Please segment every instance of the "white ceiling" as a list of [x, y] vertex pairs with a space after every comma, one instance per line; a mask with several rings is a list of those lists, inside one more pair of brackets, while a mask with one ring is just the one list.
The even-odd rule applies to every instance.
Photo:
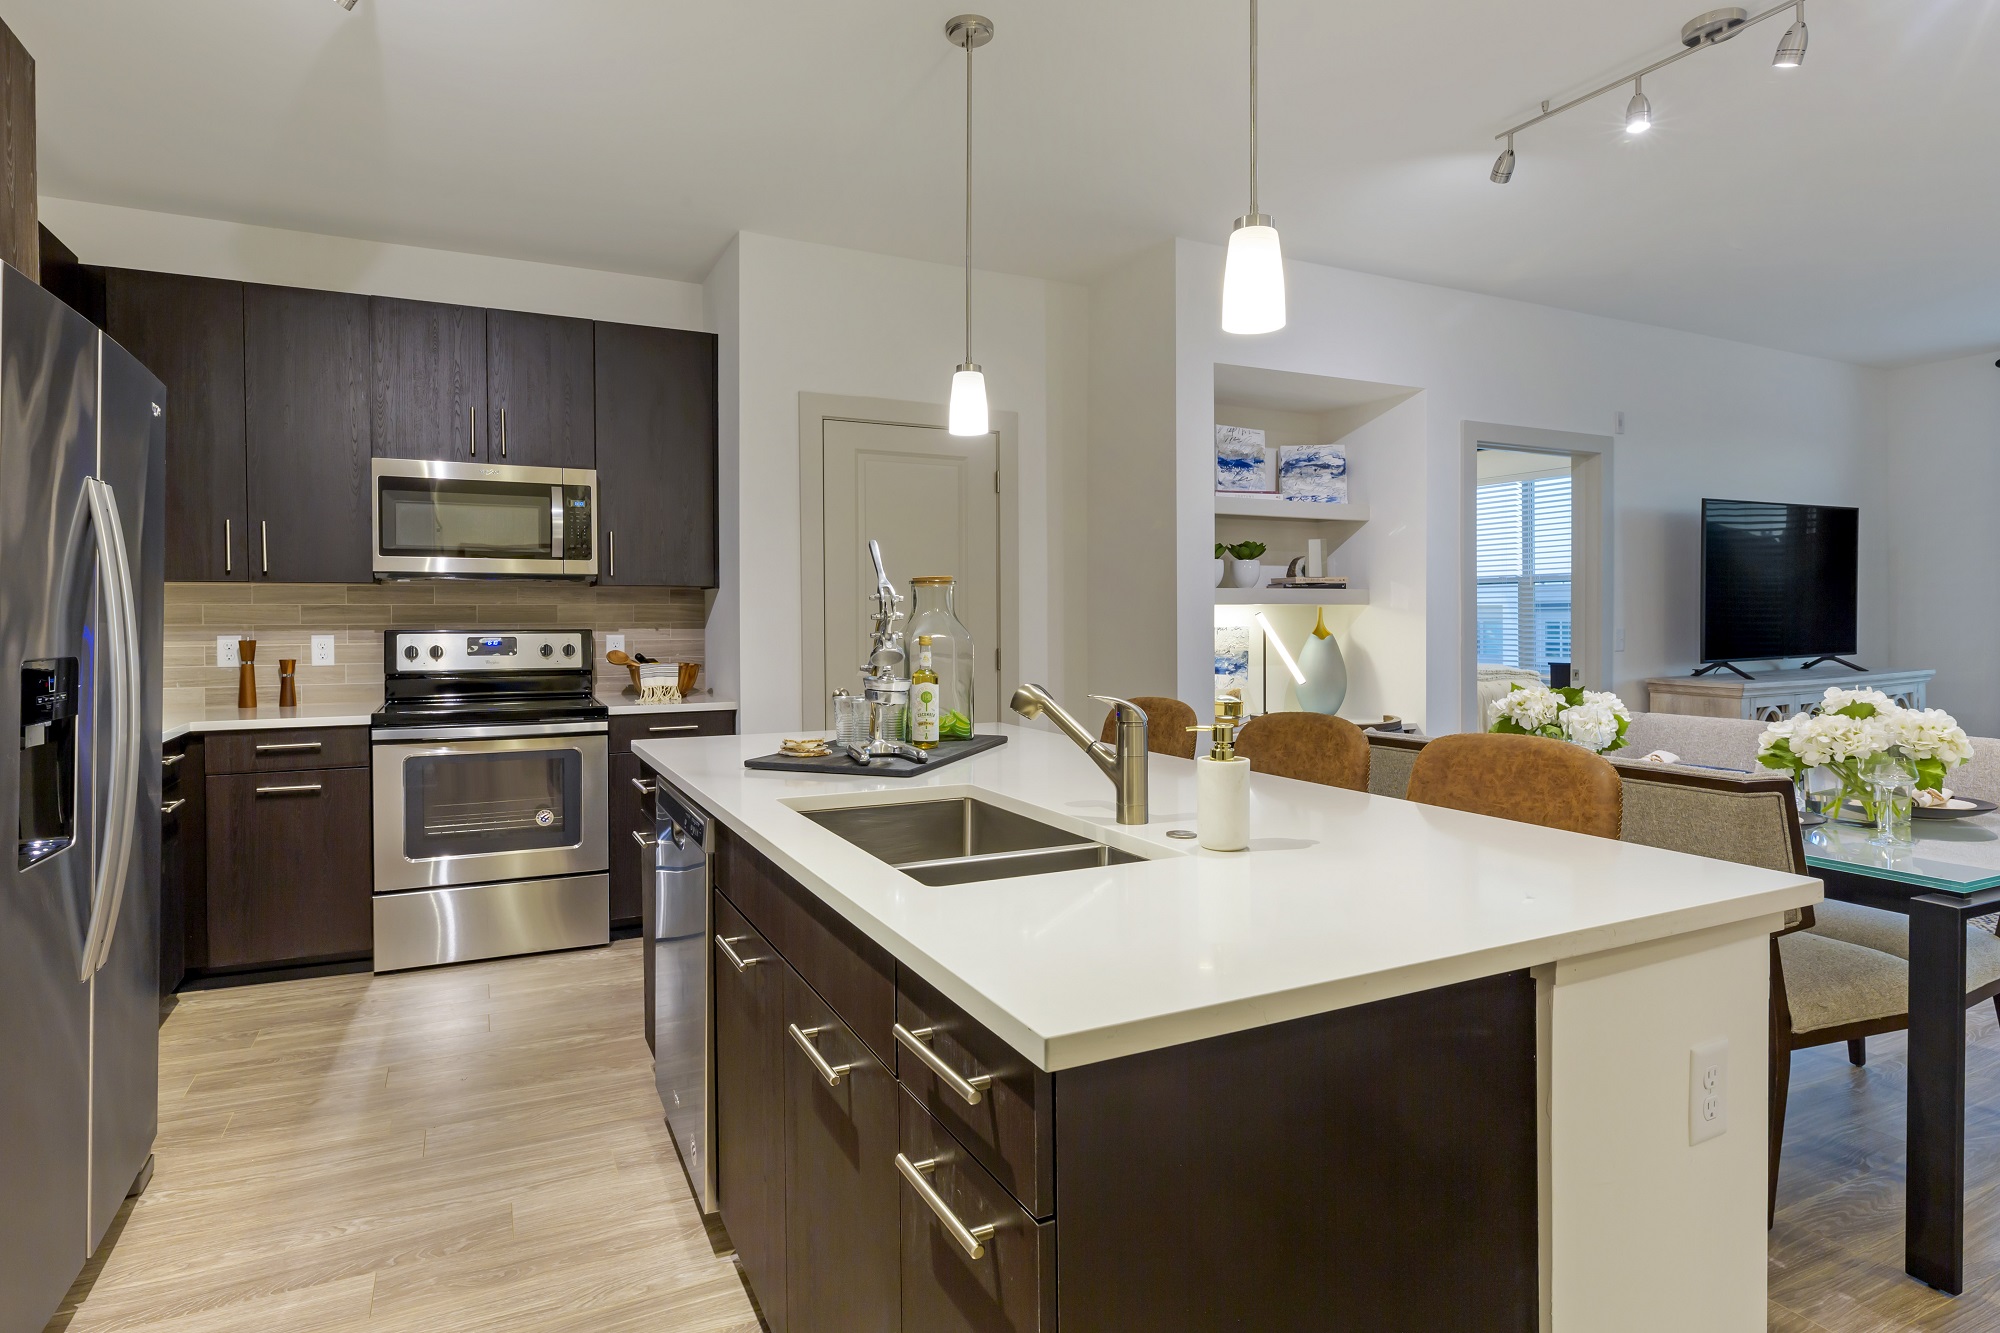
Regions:
[[[39, 61], [42, 188], [46, 194], [277, 226], [696, 279], [739, 228], [942, 262], [959, 258], [962, 58], [940, 31], [955, 5], [890, 0], [362, 0], [350, 15], [328, 0], [11, 0], [5, 17]], [[1675, 48], [1680, 23], [1710, 0], [1440, 0], [1379, 4], [1264, 0], [1263, 208], [1276, 216], [1290, 256], [1859, 361], [1919, 360], [2000, 342], [2000, 160], [1991, 149], [2000, 103], [2000, 0], [1811, 0], [1812, 46], [1803, 70], [1769, 68], [1783, 18], [1649, 80], [1657, 129], [1626, 142], [1618, 93], [1522, 136], [1514, 184], [1489, 184], [1494, 133], [1533, 109]], [[1076, 280], [1170, 235], [1221, 240], [1244, 207], [1244, 11], [1242, 0], [985, 0], [999, 33], [978, 62], [977, 261], [984, 268]]]

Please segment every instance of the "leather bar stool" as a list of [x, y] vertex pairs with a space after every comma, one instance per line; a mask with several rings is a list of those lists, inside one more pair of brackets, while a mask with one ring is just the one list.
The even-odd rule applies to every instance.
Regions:
[[1572, 744], [1543, 737], [1490, 733], [1464, 733], [1440, 737], [1427, 743], [1410, 770], [1408, 800], [1613, 839], [1620, 837], [1622, 818], [1622, 786], [1616, 769], [1605, 759]]
[[1309, 712], [1279, 712], [1256, 717], [1244, 725], [1236, 741], [1236, 754], [1249, 760], [1253, 771], [1357, 791], [1369, 790], [1370, 747], [1360, 728], [1339, 717]]
[[[1194, 709], [1177, 699], [1154, 696], [1128, 696], [1129, 701], [1145, 711], [1148, 721], [1148, 751], [1152, 753], [1191, 759], [1196, 755], [1197, 735], [1188, 729], [1198, 724]], [[1107, 744], [1116, 744], [1117, 715], [1114, 709], [1108, 711], [1100, 733], [1101, 740]]]

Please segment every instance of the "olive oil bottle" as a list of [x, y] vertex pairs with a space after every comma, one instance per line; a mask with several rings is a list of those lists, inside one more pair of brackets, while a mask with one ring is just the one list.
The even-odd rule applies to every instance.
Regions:
[[933, 667], [933, 642], [931, 636], [924, 635], [917, 638], [916, 666], [911, 675], [912, 719], [912, 742], [921, 749], [935, 748], [940, 738], [940, 695], [939, 678]]

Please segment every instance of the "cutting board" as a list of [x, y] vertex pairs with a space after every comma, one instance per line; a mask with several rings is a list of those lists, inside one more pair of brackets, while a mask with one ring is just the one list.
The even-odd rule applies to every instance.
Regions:
[[927, 763], [919, 764], [900, 757], [889, 757], [867, 765], [856, 764], [843, 750], [822, 758], [802, 758], [773, 754], [745, 760], [745, 767], [754, 770], [807, 773], [817, 775], [906, 778], [934, 771], [946, 765], [1006, 744], [1006, 735], [976, 735], [969, 740], [940, 741]]

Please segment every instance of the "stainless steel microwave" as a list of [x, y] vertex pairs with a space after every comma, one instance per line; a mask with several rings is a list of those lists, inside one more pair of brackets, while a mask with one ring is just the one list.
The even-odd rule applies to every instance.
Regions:
[[445, 577], [592, 578], [598, 573], [595, 524], [596, 473], [592, 470], [377, 458], [372, 460], [372, 567], [376, 578]]

